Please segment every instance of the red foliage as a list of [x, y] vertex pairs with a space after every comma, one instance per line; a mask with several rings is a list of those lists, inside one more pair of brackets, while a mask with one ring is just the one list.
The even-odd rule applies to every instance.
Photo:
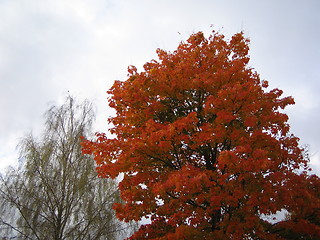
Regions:
[[[109, 131], [116, 137], [111, 139], [104, 134], [97, 134], [97, 141], [83, 141], [84, 153], [94, 154], [100, 176], [115, 178], [120, 173], [124, 173], [124, 177], [119, 186], [124, 204], [115, 205], [118, 218], [125, 221], [139, 220], [143, 217], [151, 217], [151, 223], [143, 226], [130, 239], [278, 239], [287, 237], [275, 229], [293, 230], [302, 235], [319, 236], [318, 223], [307, 220], [319, 207], [319, 177], [312, 176], [312, 187], [306, 173], [308, 160], [298, 142], [298, 138], [289, 133], [288, 116], [280, 111], [295, 101], [290, 97], [281, 97], [283, 91], [276, 89], [267, 92], [268, 82], [260, 80], [259, 75], [249, 66], [248, 41], [241, 32], [234, 35], [230, 41], [226, 41], [223, 35], [214, 32], [208, 39], [200, 32], [191, 36], [186, 43], [181, 43], [173, 53], [158, 50], [159, 61], [152, 60], [144, 65], [144, 72], [138, 73], [136, 67], [128, 67], [129, 77], [125, 82], [116, 81], [110, 91], [109, 105], [116, 110], [116, 115], [108, 120], [115, 126]], [[260, 219], [262, 214], [268, 215], [285, 208], [291, 215], [292, 219], [274, 226]]]

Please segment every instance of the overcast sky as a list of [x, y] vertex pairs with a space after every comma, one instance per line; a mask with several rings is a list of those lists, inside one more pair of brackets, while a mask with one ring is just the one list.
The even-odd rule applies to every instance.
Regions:
[[268, 80], [272, 88], [284, 89], [284, 95], [291, 95], [296, 99], [296, 105], [287, 108], [293, 133], [299, 137], [302, 145], [308, 144], [314, 169], [320, 174], [320, 129], [319, 125], [320, 113], [320, 98], [318, 94], [320, 87], [320, 46], [319, 42], [320, 32], [320, 0], [241, 0], [192, 0], [25, 0], [0, 0], [0, 156], [0, 170], [17, 160], [16, 146], [21, 138], [32, 130], [36, 134], [41, 130], [43, 114], [52, 103], [60, 103], [68, 92], [81, 99], [88, 98], [97, 105], [97, 118], [95, 130], [107, 132], [106, 118], [113, 112], [108, 108], [106, 91], [110, 88], [114, 80], [125, 80], [127, 75], [127, 65], [135, 65], [141, 70], [144, 63], [156, 57], [155, 51], [158, 47], [167, 50], [174, 50], [181, 41], [187, 39], [193, 32], [202, 31], [208, 36], [213, 29], [218, 30], [228, 37], [242, 29], [251, 40], [251, 66], [255, 68], [262, 78]]

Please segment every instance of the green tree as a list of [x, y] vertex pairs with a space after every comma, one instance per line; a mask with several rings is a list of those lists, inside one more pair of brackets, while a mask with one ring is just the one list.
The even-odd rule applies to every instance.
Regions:
[[21, 151], [22, 166], [17, 169], [12, 168], [6, 175], [1, 177], [1, 220], [1, 236], [7, 236], [22, 239], [53, 239], [57, 240], [68, 239], [115, 239], [124, 227], [120, 222], [115, 219], [112, 204], [119, 201], [119, 196], [116, 182], [109, 179], [101, 179], [97, 177], [92, 157], [83, 155], [81, 151], [80, 138], [89, 136], [94, 116], [92, 104], [86, 101], [80, 104], [76, 103], [74, 99], [69, 96], [61, 107], [53, 106], [46, 113], [45, 129], [42, 136], [38, 139], [31, 135], [24, 138], [19, 146]]

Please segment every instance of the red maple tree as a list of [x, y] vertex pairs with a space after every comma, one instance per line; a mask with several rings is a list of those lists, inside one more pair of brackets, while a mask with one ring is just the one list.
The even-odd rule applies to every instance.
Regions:
[[[108, 93], [111, 95], [109, 105], [116, 110], [116, 116], [108, 118], [113, 127], [109, 130], [113, 137], [108, 138], [106, 134], [98, 133], [95, 141], [83, 141], [83, 153], [94, 154], [99, 176], [115, 178], [122, 172], [124, 176], [119, 186], [124, 203], [114, 205], [119, 220], [140, 220], [144, 217], [150, 219], [150, 224], [143, 225], [130, 239], [282, 239], [300, 237], [307, 239], [320, 239], [319, 216], [319, 177], [307, 175], [308, 157], [298, 143], [299, 139], [289, 132], [288, 116], [282, 111], [287, 105], [294, 104], [293, 97], [281, 97], [282, 91], [278, 89], [268, 90], [268, 82], [260, 79], [259, 75], [249, 66], [249, 40], [241, 33], [235, 34], [228, 42], [222, 34], [214, 32], [208, 39], [200, 32], [190, 36], [187, 42], [182, 42], [173, 53], [157, 49], [159, 61], [152, 60], [144, 65], [144, 71], [140, 72], [133, 66], [128, 68], [129, 76], [125, 82], [116, 81]], [[264, 221], [264, 217], [284, 209], [289, 213], [286, 219], [275, 224]]]

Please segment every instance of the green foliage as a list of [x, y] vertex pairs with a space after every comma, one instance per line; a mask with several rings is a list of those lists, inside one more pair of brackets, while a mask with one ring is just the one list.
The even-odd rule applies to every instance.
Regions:
[[112, 204], [120, 201], [116, 181], [98, 178], [95, 169], [94, 162], [90, 156], [86, 156], [81, 153], [80, 137], [87, 137], [90, 133], [94, 114], [92, 105], [86, 101], [78, 105], [72, 97], [68, 97], [64, 105], [60, 107], [54, 106], [47, 111], [46, 115], [45, 129], [41, 138], [37, 139], [31, 135], [24, 138], [19, 145], [21, 152], [22, 166], [18, 169], [12, 168], [6, 175], [1, 178], [1, 190], [0, 194], [1, 202], [1, 215], [0, 224], [2, 224], [1, 235], [26, 239], [114, 239], [124, 226], [115, 219]]

